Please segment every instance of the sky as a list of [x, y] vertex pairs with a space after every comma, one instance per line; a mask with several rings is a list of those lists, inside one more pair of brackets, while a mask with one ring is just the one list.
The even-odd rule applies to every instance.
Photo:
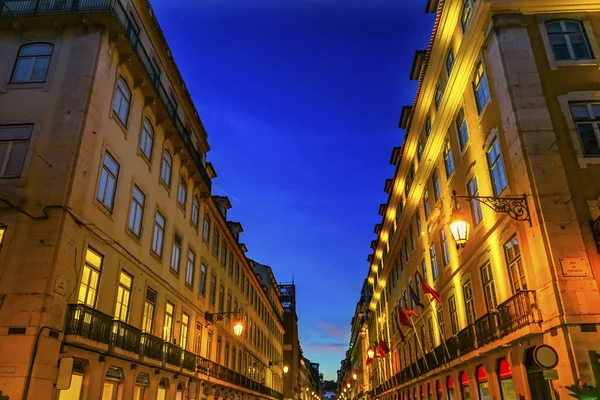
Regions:
[[393, 167], [389, 164], [392, 148], [402, 144], [403, 133], [398, 127], [401, 107], [413, 103], [416, 83], [408, 78], [415, 50], [427, 48], [434, 16], [424, 13], [426, 0], [151, 0], [152, 5], [207, 132], [211, 151], [207, 154], [218, 175], [213, 181], [213, 194], [229, 196], [232, 206], [227, 219], [241, 222], [244, 229], [241, 239], [249, 249], [247, 256], [272, 267], [278, 282], [295, 282], [300, 341], [305, 356], [320, 364], [325, 378], [333, 380], [349, 345], [350, 324], [369, 265], [367, 261], [371, 240], [375, 239], [374, 226], [381, 221], [377, 208], [388, 199], [383, 190], [385, 179], [393, 176]]

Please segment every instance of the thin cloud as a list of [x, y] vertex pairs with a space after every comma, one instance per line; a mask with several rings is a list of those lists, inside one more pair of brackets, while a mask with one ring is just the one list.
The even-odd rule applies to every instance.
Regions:
[[344, 330], [338, 327], [326, 322], [319, 322], [318, 328], [321, 332], [327, 335], [332, 338], [340, 340], [348, 340], [349, 336], [347, 330]]

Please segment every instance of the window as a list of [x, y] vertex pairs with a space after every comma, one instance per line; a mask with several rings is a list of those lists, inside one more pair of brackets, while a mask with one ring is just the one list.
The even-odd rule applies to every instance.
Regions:
[[113, 108], [114, 113], [118, 116], [119, 120], [126, 126], [128, 121], [128, 116], [131, 100], [131, 92], [127, 84], [123, 78], [119, 77], [116, 88], [114, 97]]
[[215, 254], [215, 257], [218, 257], [219, 251], [220, 239], [220, 235], [219, 231], [215, 228], [214, 230], [213, 237], [213, 248], [212, 250], [214, 256]]
[[432, 180], [434, 196], [434, 201], [437, 202], [441, 196], [441, 186], [437, 169], [434, 169], [432, 173]]
[[463, 286], [463, 293], [465, 305], [467, 320], [467, 324], [472, 325], [475, 320], [475, 313], [473, 295], [471, 282], [469, 279]]
[[114, 204], [114, 200], [120, 166], [109, 153], [105, 152], [104, 158], [97, 195], [97, 200], [104, 205], [107, 209], [112, 210]]
[[431, 215], [431, 210], [428, 195], [428, 191], [426, 190], [423, 194], [424, 213], [427, 221], [429, 219]]
[[450, 176], [454, 173], [455, 167], [453, 158], [453, 154], [451, 146], [449, 139], [447, 139], [444, 146], [444, 150], [443, 154], [444, 156], [444, 163], [446, 174], [446, 178], [450, 178]]
[[160, 257], [162, 257], [164, 239], [164, 235], [166, 223], [166, 219], [164, 217], [161, 213], [157, 211], [155, 216], [155, 220], [153, 233], [152, 250], [154, 253]]
[[234, 268], [234, 264], [233, 253], [231, 252], [229, 252], [228, 257], [228, 271], [229, 275], [233, 277]]
[[224, 268], [226, 265], [228, 253], [228, 245], [225, 239], [225, 237], [222, 244], [221, 259], [221, 263]]
[[132, 286], [133, 277], [124, 271], [120, 272], [118, 289], [114, 315], [116, 320], [127, 322]]
[[516, 236], [513, 236], [504, 246], [511, 284], [514, 294], [522, 290], [527, 290], [527, 285], [522, 261], [520, 252], [520, 248], [518, 240]]
[[415, 251], [414, 250], [416, 246], [414, 233], [413, 224], [410, 224], [409, 228], [409, 232], [411, 245], [411, 251]]
[[[481, 205], [479, 201], [475, 199], [470, 199], [470, 207], [474, 225], [477, 226], [482, 219], [482, 214]], [[467, 189], [469, 196], [478, 196], [479, 194], [478, 189], [478, 185], [476, 177], [474, 177], [467, 183]]]
[[421, 235], [423, 232], [422, 228], [422, 224], [420, 216], [420, 212], [419, 208], [417, 208], [416, 213], [416, 222], [417, 232], [417, 236]]
[[446, 231], [445, 227], [442, 227], [440, 231], [440, 238], [442, 246], [442, 251], [443, 267], [447, 266], [450, 262], [450, 258], [448, 240]]
[[209, 242], [210, 230], [211, 219], [208, 213], [205, 213], [204, 217], [203, 226], [202, 238], [204, 242], [208, 243]]
[[441, 340], [444, 340], [445, 338], [445, 333], [444, 316], [442, 307], [440, 306], [437, 311], [437, 315], [438, 323], [440, 328], [441, 336], [442, 334]]
[[479, 62], [475, 69], [475, 75], [474, 77], [473, 86], [475, 97], [478, 113], [481, 113], [488, 100], [490, 96], [490, 93], [487, 79], [483, 64], [482, 62]]
[[212, 306], [214, 306], [216, 302], [216, 278], [214, 274], [211, 276], [209, 296], [209, 301]]
[[[227, 301], [226, 312], [231, 313], [232, 311], [232, 297], [230, 293], [228, 293], [227, 296]], [[231, 317], [231, 315], [229, 313], [228, 319], [232, 318]], [[237, 307], [236, 310], [237, 312]]]
[[217, 338], [216, 350], [216, 354], [215, 361], [220, 364], [221, 362], [221, 352], [222, 342], [222, 338], [223, 337], [219, 336]]
[[546, 29], [554, 57], [556, 61], [573, 60], [584, 60], [593, 58], [592, 50], [583, 26], [582, 21], [564, 20], [562, 21], [552, 21], [546, 22]]
[[481, 276], [484, 295], [487, 310], [490, 311], [496, 308], [497, 304], [497, 301], [491, 265], [489, 262], [481, 267]]
[[224, 299], [224, 286], [221, 284], [219, 287], [219, 291], [218, 308], [221, 313], [225, 311], [224, 306], [225, 308]]
[[237, 367], [236, 356], [236, 354], [237, 350], [235, 346], [232, 347], [231, 362], [231, 369], [237, 372], [239, 371]]
[[503, 160], [498, 139], [496, 138], [487, 153], [488, 164], [490, 172], [492, 182], [492, 186], [494, 191], [494, 195], [499, 196], [504, 190], [507, 186], [507, 184]]
[[[193, 196], [192, 200], [191, 221], [194, 227], [197, 229], [199, 225], [199, 212], [200, 206], [199, 199], [195, 196]], [[203, 238], [204, 240], [204, 236], [203, 234]]]
[[200, 274], [199, 283], [199, 294], [205, 297], [206, 283], [207, 267], [203, 264], [201, 264]]
[[163, 330], [163, 335], [162, 337], [164, 341], [169, 342], [171, 341], [172, 337], [173, 320], [174, 314], [174, 305], [168, 301], [166, 303]]
[[223, 365], [227, 368], [229, 367], [229, 354], [230, 346], [229, 342], [226, 342], [225, 345], [224, 357], [224, 361]]
[[186, 351], [188, 342], [189, 322], [189, 315], [184, 312], [182, 312], [181, 324], [180, 335], [179, 346]]
[[439, 273], [437, 259], [436, 252], [435, 243], [431, 243], [430, 250], [430, 257], [432, 268], [433, 281], [434, 280], [438, 279]]
[[573, 118], [581, 145], [583, 154], [586, 157], [595, 157], [600, 156], [600, 102], [596, 103], [574, 103], [570, 104], [571, 113]]
[[142, 332], [152, 333], [154, 313], [157, 299], [157, 294], [154, 290], [147, 286], [146, 291], [144, 306], [142, 324]]
[[0, 127], [0, 178], [4, 178], [19, 177], [21, 174], [26, 155], [33, 126], [31, 125], [5, 125]]
[[71, 400], [76, 399], [78, 400], [82, 398], [82, 394], [83, 384], [85, 376], [85, 371], [83, 361], [75, 359], [74, 362], [71, 377], [71, 381], [69, 389], [59, 391], [58, 400]]
[[433, 349], [436, 347], [436, 343], [434, 331], [433, 322], [432, 317], [429, 317], [427, 321], [428, 332], [429, 338], [430, 348]]
[[132, 196], [127, 227], [135, 236], [140, 237], [141, 233], [142, 224], [145, 201], [145, 196], [143, 192], [136, 186], [134, 186]]
[[448, 76], [450, 76], [455, 60], [454, 52], [452, 47], [450, 47], [447, 54], [445, 62], [446, 71]]
[[424, 149], [424, 143], [422, 138], [420, 138], [418, 143], [417, 154], [417, 158], [419, 162], [421, 160]]
[[180, 206], [185, 210], [186, 203], [187, 199], [187, 182], [184, 176], [181, 176], [178, 188], [177, 201]]
[[[422, 348], [423, 356], [426, 351], [427, 347], [427, 344], [425, 338], [425, 327], [426, 326], [422, 325], [419, 327], [420, 333], [420, 339]], [[423, 399], [423, 396], [422, 397]]]
[[[421, 263], [421, 269], [424, 281], [427, 283], [429, 282], [428, 275], [428, 270], [425, 258], [422, 258]], [[417, 294], [419, 293], [420, 285], [420, 280], [417, 273], [417, 275], [415, 275], [416, 285], [418, 286], [416, 289]]]
[[455, 296], [451, 296], [449, 299], [449, 306], [451, 321], [451, 327], [452, 335], [456, 335], [458, 332], [459, 325], [458, 324], [458, 317], [456, 303]]
[[88, 247], [86, 251], [85, 261], [83, 267], [79, 289], [77, 303], [84, 304], [90, 307], [95, 307], [96, 303], [97, 293], [99, 281], [99, 277], [101, 272], [103, 260], [103, 255]]
[[465, 33], [467, 27], [470, 20], [472, 11], [471, 4], [470, 0], [463, 0], [462, 8], [461, 13], [460, 20], [462, 32]]
[[463, 152], [466, 147], [468, 142], [469, 136], [464, 110], [462, 107], [458, 112], [455, 121], [456, 127], [458, 134], [460, 149]]
[[148, 119], [144, 119], [143, 124], [142, 130], [140, 138], [140, 142], [139, 147], [142, 153], [147, 160], [151, 160], [152, 152], [153, 149], [154, 133], [152, 126]]
[[235, 266], [235, 284], [239, 286], [240, 284], [240, 267], [239, 262], [236, 261]]
[[175, 233], [174, 236], [171, 255], [171, 261], [170, 265], [171, 269], [178, 273], [179, 273], [180, 261], [181, 252], [182, 244], [182, 240], [179, 234]]
[[192, 249], [188, 249], [188, 254], [186, 272], [185, 281], [188, 285], [192, 286], [194, 277], [195, 261], [196, 256], [193, 250]]
[[425, 118], [424, 129], [425, 137], [428, 138], [431, 133], [431, 120], [429, 115]]
[[443, 93], [442, 86], [440, 82], [438, 82], [435, 89], [434, 104], [435, 102], [436, 111], [439, 107], [443, 96]]
[[23, 45], [19, 50], [12, 76], [11, 82], [16, 83], [45, 82], [53, 50], [53, 44], [37, 43], [33, 44]]
[[208, 331], [207, 338], [207, 344], [206, 349], [205, 358], [210, 359], [212, 348], [212, 343], [213, 333], [212, 331]]
[[201, 355], [202, 343], [202, 331], [203, 327], [201, 323], [196, 323], [196, 327], [195, 342], [194, 351], [196, 355]]
[[404, 238], [403, 249], [404, 247], [405, 258], [406, 262], [408, 262], [410, 257], [410, 253], [407, 241], [407, 238]]
[[171, 178], [172, 164], [172, 157], [166, 148], [163, 152], [163, 156], [161, 166], [161, 181], [167, 185], [167, 187], [170, 187]]

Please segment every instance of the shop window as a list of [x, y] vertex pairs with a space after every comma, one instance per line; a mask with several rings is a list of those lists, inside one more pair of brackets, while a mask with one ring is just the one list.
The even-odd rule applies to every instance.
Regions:
[[501, 358], [498, 363], [498, 377], [502, 398], [506, 400], [513, 399], [517, 398], [513, 380], [511, 366], [505, 358]]
[[102, 396], [101, 400], [116, 400], [118, 395], [119, 384], [123, 379], [123, 369], [116, 367], [110, 367], [107, 372], [105, 376], [105, 381], [103, 387]]
[[464, 371], [460, 373], [459, 377], [460, 377], [459, 381], [460, 381], [461, 392], [461, 396], [463, 400], [470, 400], [470, 392], [469, 388], [468, 375]]
[[183, 385], [182, 383], [178, 383], [177, 387], [176, 396], [176, 400], [183, 400], [183, 396], [184, 390]]
[[483, 366], [479, 366], [476, 370], [476, 375], [478, 388], [479, 400], [491, 400], [491, 398], [488, 381], [487, 375], [485, 370]]
[[438, 379], [436, 382], [436, 400], [442, 400], [443, 398], [443, 391], [441, 382]]
[[156, 400], [166, 400], [168, 391], [168, 383], [167, 379], [163, 378], [159, 381], [159, 386], [157, 392]]
[[146, 388], [148, 387], [149, 383], [149, 378], [148, 374], [142, 373], [141, 373], [137, 375], [134, 391], [134, 395], [133, 399], [136, 400], [143, 400], [145, 397]]
[[81, 399], [82, 395], [82, 391], [85, 373], [84, 365], [82, 361], [76, 359], [73, 364], [73, 368], [71, 378], [71, 383], [68, 389], [59, 391], [58, 400], [77, 400]]

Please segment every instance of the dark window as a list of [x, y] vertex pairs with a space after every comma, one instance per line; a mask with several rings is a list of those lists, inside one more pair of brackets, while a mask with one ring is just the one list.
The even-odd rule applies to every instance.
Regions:
[[45, 82], [53, 50], [53, 44], [37, 43], [22, 46], [19, 50], [12, 76], [11, 82], [16, 83], [39, 82]]
[[573, 118], [581, 145], [583, 154], [586, 157], [596, 157], [600, 156], [600, 103], [576, 103], [570, 104], [571, 113]]
[[9, 178], [18, 177], [21, 175], [32, 132], [33, 125], [6, 125], [0, 127], [0, 178]]
[[546, 29], [552, 49], [554, 57], [557, 61], [570, 60], [584, 60], [593, 58], [593, 53], [582, 22], [570, 20], [564, 20], [562, 21], [554, 21], [546, 22]]

